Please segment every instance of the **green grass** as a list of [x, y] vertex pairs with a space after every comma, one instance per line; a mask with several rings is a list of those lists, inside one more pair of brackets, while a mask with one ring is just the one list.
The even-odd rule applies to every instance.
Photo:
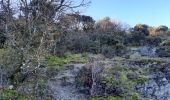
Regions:
[[0, 94], [2, 95], [0, 95], [3, 100], [24, 100], [24, 96], [20, 93], [19, 94], [16, 90], [12, 90], [7, 89], [3, 90], [0, 90]]
[[57, 65], [61, 66], [65, 64], [76, 63], [83, 63], [83, 64], [87, 62], [87, 60], [84, 56], [83, 58], [80, 54], [66, 54], [66, 55], [62, 57], [54, 56], [51, 55], [46, 57], [46, 61], [50, 64], [53, 65]]

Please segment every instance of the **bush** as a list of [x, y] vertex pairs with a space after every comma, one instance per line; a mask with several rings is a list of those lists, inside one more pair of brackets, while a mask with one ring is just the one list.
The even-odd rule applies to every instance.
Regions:
[[168, 40], [165, 40], [161, 43], [159, 48], [157, 48], [156, 52], [159, 57], [170, 57], [170, 38], [166, 39]]
[[168, 39], [162, 42], [161, 45], [162, 46], [170, 46], [170, 38], [168, 38]]
[[144, 44], [145, 39], [146, 41], [146, 35], [144, 33], [136, 31], [137, 32], [133, 32], [127, 36], [127, 38], [125, 42], [126, 42], [126, 44], [134, 46], [143, 46]]
[[64, 55], [65, 52], [82, 53], [87, 52], [95, 54], [100, 53], [110, 58], [114, 56], [115, 55], [122, 55], [124, 53], [125, 47], [123, 44], [124, 39], [123, 34], [124, 33], [118, 32], [113, 33], [115, 34], [111, 33], [77, 33], [72, 33], [64, 35], [60, 38], [60, 41], [57, 41], [56, 44], [53, 49], [52, 52], [57, 55]]
[[5, 43], [6, 39], [5, 35], [2, 33], [0, 33], [0, 48], [3, 48]]
[[105, 57], [110, 58], [114, 56], [115, 52], [113, 51], [115, 51], [113, 47], [107, 46], [103, 46], [101, 49], [101, 55], [102, 53]]
[[170, 57], [170, 46], [163, 46], [159, 47], [156, 51], [156, 52], [159, 57]]
[[151, 46], [159, 46], [162, 41], [163, 40], [159, 37], [155, 36], [148, 36], [146, 39], [146, 45]]
[[67, 36], [62, 36], [60, 39], [60, 41], [57, 41], [55, 47], [54, 49], [53, 47], [53, 53], [57, 55], [61, 55], [63, 56], [65, 52], [69, 52], [70, 51], [76, 53], [81, 53], [85, 52], [98, 53], [99, 51], [98, 52], [100, 45], [101, 44], [97, 41], [90, 40], [90, 39], [87, 34], [80, 34], [76, 33], [72, 33], [70, 34], [65, 35]]
[[19, 91], [6, 89], [4, 90], [0, 90], [0, 95], [1, 93], [0, 98], [0, 99], [5, 100], [23, 100], [24, 98], [24, 97], [21, 93], [17, 92]]

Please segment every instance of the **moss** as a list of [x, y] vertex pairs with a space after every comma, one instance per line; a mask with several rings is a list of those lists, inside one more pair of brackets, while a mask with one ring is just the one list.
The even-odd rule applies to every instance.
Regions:
[[61, 66], [65, 64], [76, 63], [86, 63], [87, 61], [88, 60], [84, 57], [83, 57], [79, 54], [66, 54], [66, 55], [62, 57], [54, 56], [51, 55], [46, 57], [46, 61], [50, 64], [53, 65], [57, 65]]
[[134, 93], [132, 96], [132, 100], [138, 100], [141, 95], [138, 93]]
[[105, 97], [94, 97], [90, 100], [122, 100], [120, 96], [107, 96]]
[[125, 100], [139, 100], [140, 96], [142, 98], [143, 97], [140, 93], [136, 92], [131, 92], [131, 94], [125, 93], [121, 96], [125, 98]]
[[[141, 68], [125, 67], [117, 67], [119, 66], [115, 67], [112, 70], [110, 68], [109, 72], [106, 72], [107, 74], [104, 78], [102, 82], [102, 83], [106, 84], [107, 87], [111, 87], [109, 88], [112, 89], [116, 91], [115, 89], [122, 90], [119, 92], [115, 94], [118, 96], [127, 98], [127, 100], [137, 100], [133, 98], [139, 98], [137, 97], [141, 95], [135, 90], [135, 86], [139, 84], [143, 84], [148, 80], [147, 76], [147, 72], [146, 74], [145, 69]], [[127, 95], [130, 93], [132, 95]], [[113, 72], [111, 74], [110, 70], [111, 71]], [[114, 95], [113, 93], [112, 95]]]
[[148, 77], [144, 76], [142, 77], [141, 77], [133, 82], [137, 83], [135, 84], [144, 84], [148, 79]]
[[20, 93], [18, 91], [14, 90], [4, 89], [6, 90], [2, 90], [0, 91], [1, 97], [3, 100], [15, 100], [13, 99], [18, 100], [24, 100], [24, 96]]

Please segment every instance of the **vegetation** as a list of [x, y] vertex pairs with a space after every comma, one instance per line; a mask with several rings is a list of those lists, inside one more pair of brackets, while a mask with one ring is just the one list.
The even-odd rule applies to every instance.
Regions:
[[[148, 75], [150, 71], [148, 68], [142, 67], [140, 68], [133, 65], [129, 66], [123, 65], [124, 61], [127, 63], [132, 60], [127, 61], [126, 59], [116, 57], [115, 59], [114, 57], [115, 64], [111, 65], [104, 64], [104, 62], [101, 64], [98, 63], [96, 66], [100, 66], [101, 68], [99, 73], [94, 73], [92, 72], [91, 68], [84, 68], [79, 72], [77, 77], [76, 79], [77, 85], [80, 89], [84, 89], [84, 91], [88, 91], [86, 89], [90, 88], [93, 83], [92, 84], [92, 80], [95, 80], [95, 87], [98, 88], [94, 91], [96, 94], [92, 96], [92, 100], [115, 100], [125, 98], [129, 100], [138, 100], [139, 98], [143, 98], [143, 95], [137, 91], [135, 87], [139, 85], [146, 84], [144, 83], [148, 81]], [[95, 74], [94, 76], [98, 76], [93, 78], [91, 77], [93, 77], [93, 74]], [[93, 65], [92, 67], [94, 67]]]
[[57, 65], [61, 66], [66, 64], [75, 63], [87, 63], [87, 59], [84, 57], [83, 57], [79, 54], [67, 54], [62, 57], [54, 56], [47, 56], [46, 59], [48, 63], [49, 64], [53, 65]]
[[20, 93], [19, 93], [15, 90], [5, 89], [7, 90], [2, 90], [0, 91], [1, 95], [0, 98], [3, 98], [5, 100], [15, 99], [19, 100], [23, 100], [24, 98], [24, 96]]
[[[78, 89], [86, 87], [88, 91], [88, 95], [94, 100], [121, 100], [123, 97], [128, 100], [137, 100], [143, 95], [134, 88], [138, 85], [143, 84], [148, 80], [148, 70], [144, 67], [152, 65], [160, 65], [168, 62], [166, 58], [170, 57], [170, 32], [168, 27], [164, 25], [160, 25], [159, 27], [153, 27], [146, 24], [138, 24], [133, 27], [123, 27], [127, 25], [107, 17], [105, 17], [97, 22], [90, 16], [81, 14], [78, 8], [81, 7], [87, 7], [91, 2], [87, 0], [81, 0], [80, 2], [72, 0], [17, 0], [18, 5], [14, 6], [13, 0], [0, 0], [0, 78], [0, 99], [5, 100], [24, 100], [22, 99], [38, 100], [51, 99], [50, 91], [47, 87], [48, 81], [64, 69], [64, 66], [72, 64], [93, 64], [100, 60], [104, 61], [108, 60], [115, 64], [103, 69], [100, 74], [96, 83], [102, 87], [101, 92], [102, 95], [91, 95], [89, 89], [92, 89], [93, 80], [92, 78], [95, 71], [93, 71], [92, 67], [86, 68], [82, 68], [76, 77], [76, 85]], [[134, 47], [144, 47], [148, 46], [152, 48], [156, 48], [154, 58], [147, 58], [143, 57], [135, 58], [131, 58], [134, 52], [140, 52], [131, 50]], [[13, 86], [13, 88], [9, 90], [9, 86]], [[100, 65], [98, 66], [102, 68], [104, 66]], [[134, 67], [135, 64], [138, 67]]]

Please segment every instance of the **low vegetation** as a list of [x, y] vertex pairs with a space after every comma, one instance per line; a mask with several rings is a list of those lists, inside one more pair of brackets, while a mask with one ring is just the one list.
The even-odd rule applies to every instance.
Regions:
[[81, 54], [65, 54], [65, 55], [61, 57], [57, 56], [54, 56], [50, 55], [52, 56], [47, 56], [46, 59], [47, 63], [54, 66], [57, 65], [62, 66], [66, 64], [77, 63], [83, 63], [81, 64], [87, 63], [87, 58], [82, 56]]
[[[108, 17], [104, 17], [103, 19], [96, 21], [90, 16], [80, 14], [78, 7], [86, 7], [90, 4], [89, 0], [82, 0], [79, 2], [72, 0], [15, 0], [18, 2], [18, 6], [12, 6], [16, 4], [10, 0], [1, 0], [0, 3], [0, 79], [0, 99], [5, 100], [47, 100], [52, 98], [46, 85], [48, 81], [60, 72], [64, 70], [65, 65], [76, 64], [84, 64], [86, 65], [95, 63], [97, 61], [102, 61], [110, 65], [109, 61], [116, 65], [107, 66], [105, 68], [101, 65], [97, 66], [104, 69], [92, 71], [92, 67], [86, 68], [82, 68], [79, 73], [77, 71], [76, 83], [77, 89], [86, 88], [86, 94], [94, 100], [121, 100], [123, 97], [126, 100], [137, 100], [144, 96], [135, 89], [136, 85], [144, 84], [148, 79], [148, 66], [153, 65], [157, 65], [161, 66], [169, 61], [170, 53], [170, 32], [168, 27], [163, 25], [158, 27], [154, 27], [144, 24], [138, 24], [133, 27], [123, 27], [128, 25], [113, 20]], [[130, 50], [134, 47], [138, 49], [138, 47], [145, 47], [156, 48], [154, 56], [156, 58], [146, 57], [142, 57], [143, 55], [132, 57], [133, 53], [140, 51]], [[96, 84], [103, 88], [98, 91], [102, 94], [92, 95], [89, 90], [94, 88], [92, 86], [94, 80], [92, 78], [94, 73], [99, 70]], [[14, 88], [9, 89], [10, 85]], [[162, 67], [158, 70], [162, 70]]]

